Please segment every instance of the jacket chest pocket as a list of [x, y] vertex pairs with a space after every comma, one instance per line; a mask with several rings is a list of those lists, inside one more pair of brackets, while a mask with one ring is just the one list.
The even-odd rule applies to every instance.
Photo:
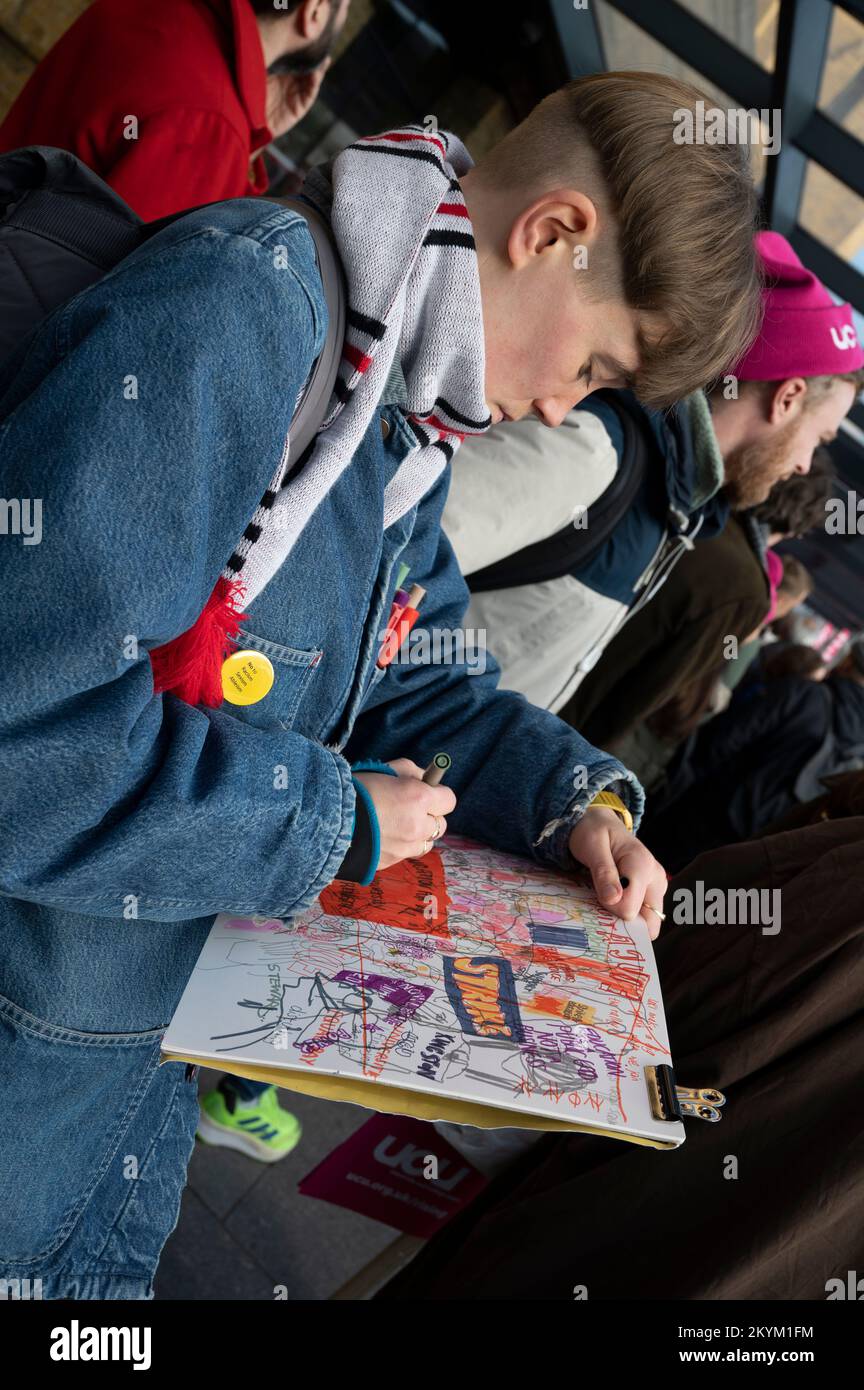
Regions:
[[244, 629], [238, 644], [238, 650], [252, 650], [266, 656], [272, 664], [274, 672], [273, 685], [266, 695], [256, 703], [242, 706], [229, 704], [225, 706], [246, 722], [263, 729], [281, 728], [287, 731], [293, 727], [301, 701], [309, 690], [314, 687], [314, 679], [323, 654], [321, 649], [295, 649], [258, 636]]
[[393, 575], [395, 563], [410, 537], [416, 515], [416, 507], [385, 532], [385, 540], [379, 569], [365, 622], [352, 686], [334, 728], [328, 738], [329, 745], [341, 752], [351, 735], [357, 718], [369, 698], [372, 691], [388, 674], [387, 667], [381, 668], [377, 664], [394, 590]]

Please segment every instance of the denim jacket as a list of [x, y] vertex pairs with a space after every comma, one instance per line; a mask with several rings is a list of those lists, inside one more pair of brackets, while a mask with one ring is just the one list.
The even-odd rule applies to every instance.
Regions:
[[[383, 406], [353, 460], [314, 516], [285, 564], [249, 610], [242, 644], [268, 654], [278, 673], [272, 693], [257, 705], [207, 710], [153, 695], [148, 651], [193, 623], [278, 461], [295, 398], [325, 337], [326, 314], [309, 235], [301, 218], [271, 204], [242, 199], [183, 218], [48, 320], [14, 374], [0, 382], [0, 455], [4, 497], [41, 498], [43, 535], [37, 546], [7, 534], [0, 549], [9, 614], [0, 723], [3, 751], [3, 892], [17, 898], [113, 917], [133, 895], [141, 918], [172, 920], [228, 910], [291, 916], [330, 882], [348, 847], [354, 807], [349, 762], [354, 756], [426, 760], [440, 748], [451, 754], [458, 805], [451, 827], [503, 847], [568, 864], [564, 833], [537, 840], [552, 822], [570, 823], [601, 788], [621, 781], [636, 813], [641, 796], [632, 776], [561, 723], [497, 685], [497, 667], [474, 673], [463, 663], [393, 664], [383, 673], [375, 662], [401, 559], [428, 592], [421, 619], [429, 631], [459, 629], [467, 592], [439, 522], [447, 488], [446, 475], [415, 509], [382, 531], [382, 493], [413, 439], [399, 408]], [[289, 248], [290, 268], [275, 277], [261, 266], [281, 244]], [[15, 814], [25, 799], [35, 806], [24, 824]], [[587, 786], [574, 791], [577, 768], [587, 768]]]
[[[423, 766], [438, 750], [449, 752], [458, 804], [448, 823], [457, 832], [569, 867], [568, 831], [599, 789], [618, 789], [638, 821], [643, 792], [631, 774], [552, 715], [499, 687], [493, 659], [480, 671], [458, 661], [375, 663], [401, 560], [427, 592], [419, 621], [430, 633], [460, 629], [467, 590], [439, 523], [449, 483], [446, 474], [414, 509], [383, 530], [382, 493], [415, 439], [398, 404], [381, 402], [351, 463], [310, 520], [286, 562], [249, 608], [241, 644], [268, 654], [277, 673], [272, 691], [259, 704], [205, 709], [154, 693], [148, 652], [193, 624], [276, 468], [297, 395], [325, 338], [326, 308], [305, 221], [276, 204], [244, 199], [201, 210], [174, 223], [50, 318], [0, 372], [0, 492], [5, 499], [41, 499], [43, 531], [38, 545], [15, 533], [0, 536], [0, 564], [7, 619], [0, 690], [0, 1011], [19, 1060], [20, 1096], [58, 1066], [56, 1047], [65, 1041], [63, 1096], [103, 1085], [99, 1123], [69, 1126], [60, 1100], [54, 1135], [21, 1133], [14, 1170], [62, 1148], [66, 1181], [59, 1186], [48, 1172], [20, 1227], [0, 1239], [0, 1264], [63, 1247], [87, 1206], [94, 1173], [111, 1172], [138, 1083], [132, 1050], [154, 1067], [159, 1041], [217, 910], [288, 917], [308, 905], [334, 876], [350, 843], [354, 814], [351, 760], [408, 756]], [[275, 247], [288, 248], [288, 269], [272, 274]], [[109, 1265], [129, 1269], [128, 1249]], [[19, 1046], [23, 1027], [34, 1051]]]

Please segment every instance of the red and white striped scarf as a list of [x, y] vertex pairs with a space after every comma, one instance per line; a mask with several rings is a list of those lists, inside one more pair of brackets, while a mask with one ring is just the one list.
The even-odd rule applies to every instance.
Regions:
[[191, 630], [152, 653], [156, 690], [172, 690], [190, 703], [221, 704], [221, 662], [238, 629], [241, 605], [251, 604], [284, 562], [309, 519], [350, 462], [374, 416], [397, 354], [407, 390], [406, 414], [417, 441], [384, 491], [384, 528], [415, 506], [434, 484], [466, 434], [482, 434], [491, 424], [484, 392], [484, 352], [480, 290], [475, 243], [459, 179], [471, 166], [470, 156], [454, 134], [411, 126], [360, 139], [307, 178], [302, 192], [330, 222], [347, 281], [347, 328], [341, 366], [326, 417], [301, 470], [291, 478], [287, 441], [258, 509], [229, 559], [203, 614]]

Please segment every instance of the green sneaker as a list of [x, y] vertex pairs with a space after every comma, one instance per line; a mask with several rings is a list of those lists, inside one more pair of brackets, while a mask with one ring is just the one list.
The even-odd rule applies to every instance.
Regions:
[[217, 1088], [201, 1099], [197, 1136], [207, 1143], [235, 1149], [261, 1162], [277, 1162], [285, 1156], [298, 1144], [302, 1131], [299, 1119], [279, 1106], [277, 1087], [269, 1086], [258, 1098], [244, 1103], [223, 1079]]

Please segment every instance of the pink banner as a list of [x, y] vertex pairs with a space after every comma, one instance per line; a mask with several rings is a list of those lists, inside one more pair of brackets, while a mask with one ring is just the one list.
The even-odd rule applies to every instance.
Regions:
[[429, 1238], [470, 1203], [486, 1185], [486, 1179], [439, 1136], [431, 1124], [408, 1117], [376, 1114], [330, 1154], [299, 1183], [299, 1192], [357, 1212], [411, 1235]]

